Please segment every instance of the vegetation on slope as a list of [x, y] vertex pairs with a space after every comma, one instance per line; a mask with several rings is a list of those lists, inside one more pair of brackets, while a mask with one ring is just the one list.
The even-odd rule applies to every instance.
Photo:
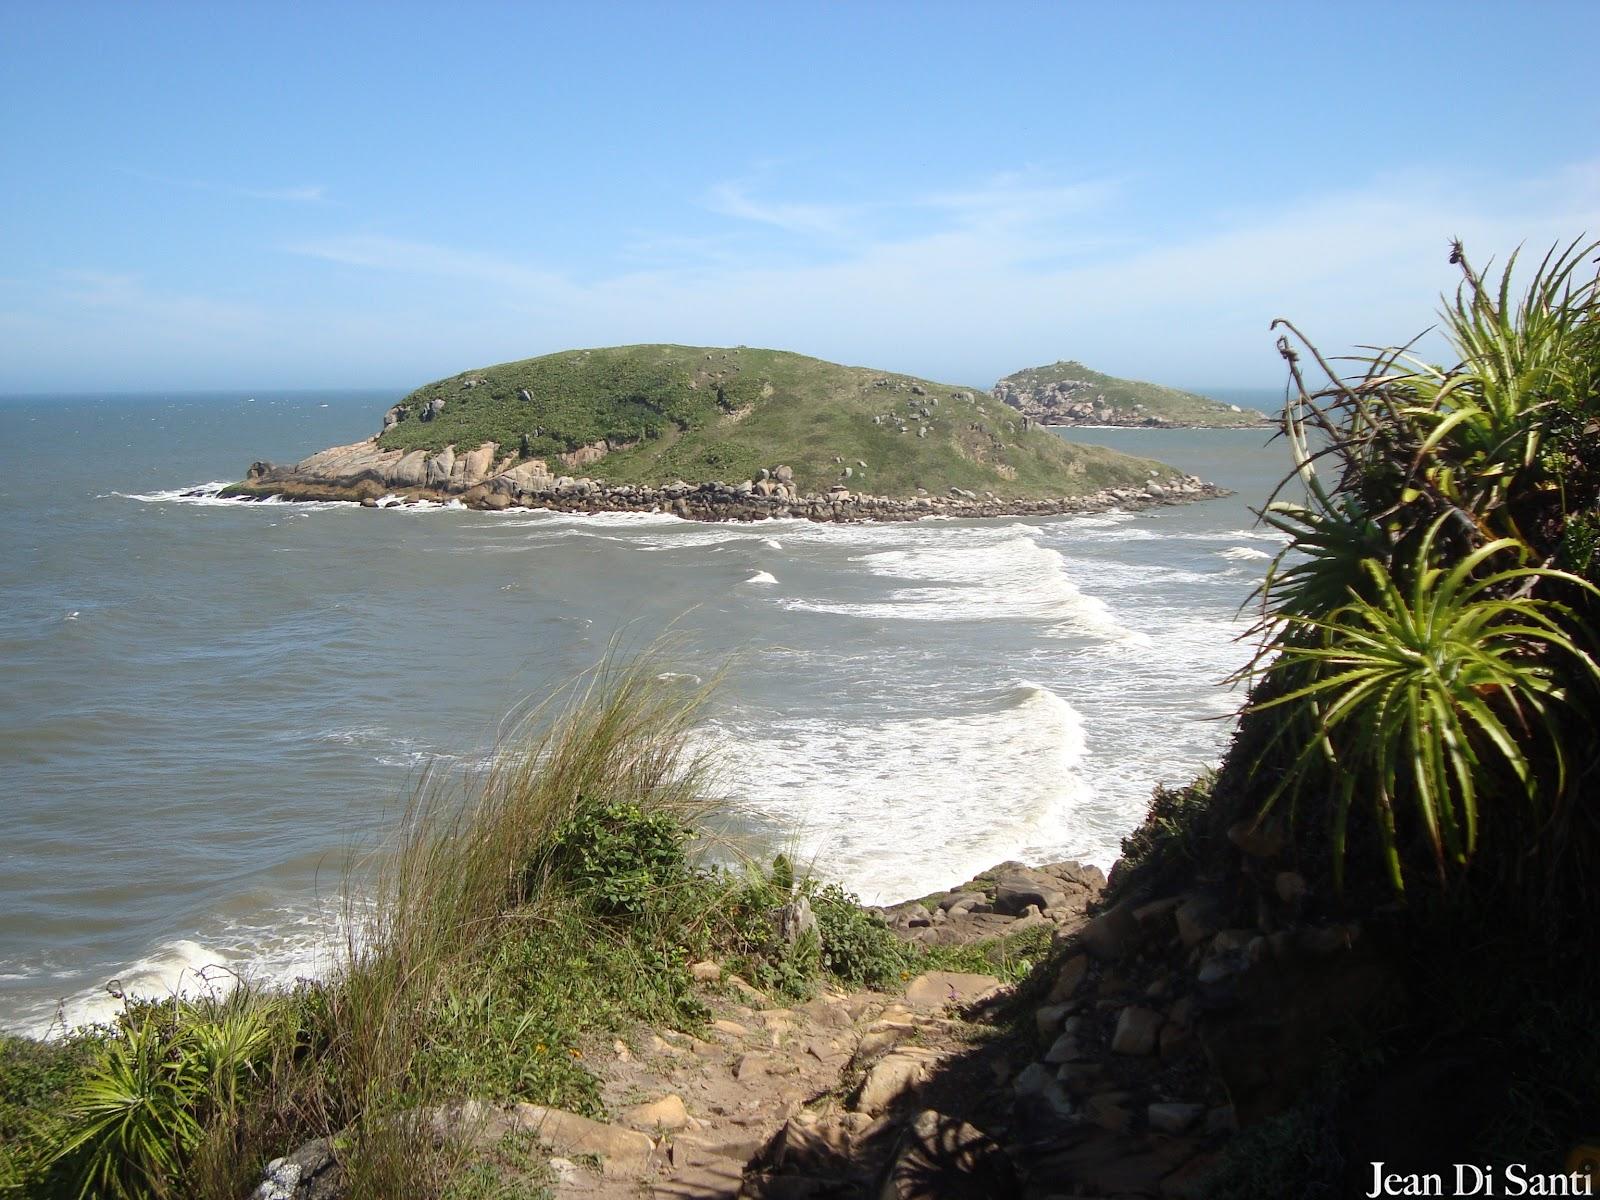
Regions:
[[[1452, 248], [1464, 279], [1443, 320], [1459, 362], [1445, 369], [1395, 349], [1367, 357], [1354, 377], [1343, 377], [1290, 325], [1280, 345], [1294, 384], [1285, 423], [1298, 467], [1262, 516], [1290, 539], [1261, 589], [1263, 647], [1237, 737], [1216, 776], [1158, 796], [1145, 825], [1125, 842], [1114, 889], [1238, 875], [1237, 823], [1285, 841], [1281, 864], [1308, 880], [1327, 917], [1362, 927], [1366, 969], [1383, 971], [1392, 1000], [1367, 1031], [1325, 1048], [1319, 1078], [1293, 1107], [1232, 1143], [1210, 1194], [1238, 1197], [1344, 1194], [1351, 1179], [1370, 1179], [1370, 1158], [1407, 1158], [1407, 1170], [1448, 1170], [1449, 1162], [1526, 1163], [1529, 1171], [1556, 1172], [1600, 1131], [1600, 935], [1591, 916], [1600, 900], [1600, 746], [1592, 736], [1600, 706], [1600, 557], [1600, 285], [1588, 273], [1596, 247], [1574, 244], [1545, 256], [1520, 297], [1512, 291], [1514, 260], [1491, 281]], [[1305, 382], [1308, 359], [1327, 375], [1317, 388]]]
[[[1110, 486], [1142, 485], [1154, 470], [1170, 476], [1171, 468], [1102, 448], [1073, 445], [1046, 431], [1026, 428], [1020, 414], [980, 391], [769, 350], [644, 345], [563, 352], [471, 371], [418, 388], [396, 406], [400, 420], [379, 439], [383, 448], [438, 450], [451, 443], [459, 450], [493, 440], [508, 452], [549, 459], [604, 440], [614, 450], [582, 472], [612, 483], [739, 481], [781, 464], [793, 467], [801, 491], [826, 491], [850, 468], [850, 489], [885, 496], [911, 496], [920, 488], [940, 495], [952, 487], [1016, 498], [1072, 497]], [[432, 417], [423, 417], [436, 399], [445, 402]]]
[[[932, 967], [994, 970], [989, 946], [934, 950], [905, 944], [842, 890], [799, 875], [786, 860], [724, 868], [706, 864], [700, 823], [715, 808], [712, 767], [689, 736], [705, 693], [687, 696], [657, 678], [660, 665], [646, 660], [596, 673], [560, 707], [534, 715], [515, 732], [491, 774], [464, 796], [425, 789], [379, 864], [372, 915], [358, 924], [342, 969], [332, 979], [279, 992], [242, 986], [222, 996], [130, 1002], [116, 1023], [48, 1043], [0, 1037], [0, 1194], [48, 1198], [236, 1198], [253, 1190], [265, 1163], [314, 1137], [333, 1137], [351, 1197], [436, 1196], [462, 1200], [542, 1196], [540, 1157], [527, 1146], [503, 1147], [495, 1162], [471, 1161], [417, 1114], [461, 1098], [521, 1100], [599, 1115], [599, 1091], [586, 1060], [636, 1021], [696, 1032], [707, 1019], [687, 964], [712, 955], [774, 995], [791, 1000], [810, 995], [825, 979], [850, 986], [898, 986], [907, 973]], [[786, 940], [778, 914], [798, 896], [809, 898], [817, 932]]]
[[1147, 418], [1169, 425], [1219, 427], [1259, 425], [1264, 415], [1253, 409], [1241, 407], [1193, 393], [1142, 381], [1123, 379], [1097, 372], [1076, 361], [1070, 360], [1015, 372], [998, 381], [993, 391], [998, 398], [1045, 421], [1070, 423], [1061, 411], [1072, 404], [1085, 403], [1115, 411], [1115, 420], [1132, 421]]

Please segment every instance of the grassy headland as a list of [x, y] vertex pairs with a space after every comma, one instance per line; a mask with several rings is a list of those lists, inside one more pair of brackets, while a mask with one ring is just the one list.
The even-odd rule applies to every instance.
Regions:
[[1016, 372], [995, 383], [994, 396], [1009, 406], [1046, 424], [1220, 427], [1244, 427], [1264, 424], [1268, 420], [1262, 413], [1197, 394], [1146, 382], [1117, 378], [1090, 369], [1075, 361], [1064, 361]]
[[[382, 449], [438, 451], [453, 444], [459, 453], [490, 440], [522, 457], [556, 458], [604, 440], [610, 450], [583, 470], [610, 483], [658, 485], [673, 481], [746, 480], [780, 464], [791, 466], [799, 491], [822, 492], [847, 478], [851, 489], [882, 496], [943, 495], [953, 487], [1011, 497], [1037, 498], [1084, 495], [1111, 486], [1142, 486], [1155, 470], [1170, 477], [1170, 468], [1100, 448], [1072, 445], [1046, 432], [1027, 428], [1020, 415], [980, 390], [764, 349], [644, 345], [564, 352], [473, 370], [420, 387], [399, 402], [396, 423], [378, 439]], [[428, 420], [421, 417], [433, 401], [444, 402]]]

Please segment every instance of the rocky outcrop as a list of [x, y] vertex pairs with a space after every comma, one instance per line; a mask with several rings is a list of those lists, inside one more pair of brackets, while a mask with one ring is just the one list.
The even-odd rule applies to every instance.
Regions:
[[416, 500], [456, 501], [470, 508], [492, 510], [521, 507], [571, 512], [662, 512], [696, 520], [757, 520], [782, 517], [829, 521], [906, 521], [933, 516], [972, 517], [1069, 514], [1180, 503], [1228, 494], [1192, 475], [1157, 475], [1141, 486], [1117, 487], [1069, 498], [1017, 499], [952, 487], [947, 495], [920, 494], [898, 498], [851, 492], [842, 482], [824, 493], [802, 491], [789, 465], [761, 469], [754, 478], [733, 483], [675, 481], [665, 485], [611, 484], [588, 477], [554, 473], [544, 459], [503, 456], [493, 441], [466, 452], [451, 445], [436, 453], [384, 449], [373, 439], [325, 450], [291, 466], [254, 462], [244, 481], [223, 490], [222, 496], [255, 500], [275, 496], [290, 500], [359, 502], [370, 508]]
[[[993, 389], [994, 397], [1042, 425], [1072, 426], [1076, 425], [1151, 428], [1184, 427], [1188, 422], [1173, 419], [1137, 401], [1121, 401], [1107, 396], [1104, 385], [1097, 380], [1065, 378], [1029, 380], [1024, 377], [1008, 377], [997, 382]], [[1217, 402], [1216, 413], [1222, 419], [1205, 421], [1205, 425], [1271, 425], [1274, 419], [1231, 404]]]

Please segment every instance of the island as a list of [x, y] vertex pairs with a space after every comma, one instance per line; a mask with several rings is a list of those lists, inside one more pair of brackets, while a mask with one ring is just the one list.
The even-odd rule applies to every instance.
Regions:
[[1143, 381], [1122, 379], [1091, 370], [1078, 362], [1069, 360], [1016, 372], [997, 381], [993, 390], [996, 399], [1040, 424], [1059, 426], [1114, 426], [1152, 428], [1229, 428], [1274, 425], [1276, 419], [1258, 410]]
[[355, 501], [371, 508], [432, 499], [484, 510], [533, 507], [564, 511], [643, 511], [707, 520], [800, 517], [826, 521], [903, 520], [929, 516], [1044, 515], [1171, 503], [1220, 495], [1220, 489], [1157, 461], [1069, 442], [984, 391], [896, 373], [836, 364], [794, 353], [765, 349], [640, 345], [566, 351], [464, 372], [418, 388], [388, 410], [375, 437], [325, 450], [289, 467], [257, 461], [225, 497]]

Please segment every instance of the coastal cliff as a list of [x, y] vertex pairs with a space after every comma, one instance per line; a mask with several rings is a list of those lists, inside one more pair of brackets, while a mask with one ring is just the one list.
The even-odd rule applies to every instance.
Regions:
[[639, 346], [566, 352], [463, 373], [419, 388], [387, 411], [379, 434], [361, 442], [327, 449], [291, 466], [258, 461], [225, 497], [356, 501], [371, 507], [411, 500], [457, 501], [469, 508], [541, 507], [565, 511], [660, 511], [703, 520], [804, 517], [816, 520], [903, 520], [929, 516], [1040, 515], [1172, 502], [1220, 494], [1216, 488], [1159, 462], [1068, 442], [979, 391], [767, 350]]

